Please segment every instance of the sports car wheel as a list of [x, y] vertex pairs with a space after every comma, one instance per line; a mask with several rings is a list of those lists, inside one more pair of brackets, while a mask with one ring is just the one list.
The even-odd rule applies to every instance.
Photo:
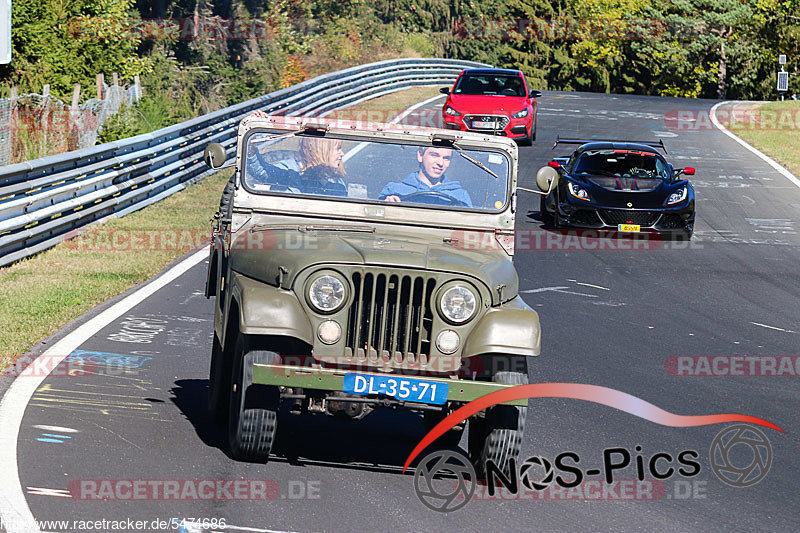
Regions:
[[547, 210], [546, 203], [546, 196], [542, 195], [540, 197], [540, 216], [542, 221], [547, 225], [552, 225], [553, 221], [553, 215]]

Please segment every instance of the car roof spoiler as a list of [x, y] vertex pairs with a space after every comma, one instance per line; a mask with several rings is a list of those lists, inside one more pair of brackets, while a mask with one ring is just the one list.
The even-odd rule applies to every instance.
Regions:
[[655, 148], [660, 148], [666, 153], [668, 153], [662, 139], [655, 141], [628, 140], [624, 139], [564, 139], [557, 137], [552, 148], [554, 150], [558, 144], [579, 144], [581, 145], [589, 143], [598, 142], [623, 143], [630, 143], [641, 144]]

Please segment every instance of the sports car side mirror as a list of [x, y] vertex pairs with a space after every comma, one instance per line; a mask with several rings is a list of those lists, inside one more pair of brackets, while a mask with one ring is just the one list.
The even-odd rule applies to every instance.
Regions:
[[447, 87], [443, 87], [439, 89], [439, 92], [443, 94], [450, 94], [450, 89]]
[[557, 171], [550, 166], [544, 166], [537, 173], [536, 181], [539, 188], [543, 193], [548, 193], [558, 184], [559, 175]]
[[203, 155], [204, 162], [212, 169], [219, 169], [224, 163], [227, 157], [225, 148], [220, 143], [210, 143], [205, 149]]
[[531, 90], [529, 93], [529, 98], [538, 98], [542, 96], [542, 92], [538, 90]]

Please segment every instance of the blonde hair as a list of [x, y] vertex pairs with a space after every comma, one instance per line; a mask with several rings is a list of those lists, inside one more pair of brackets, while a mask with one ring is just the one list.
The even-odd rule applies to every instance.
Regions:
[[[302, 137], [300, 140], [299, 151], [301, 172], [304, 172], [310, 168], [317, 166], [329, 166], [329, 162], [337, 150], [341, 149], [342, 141], [338, 139], [329, 139], [309, 137]], [[345, 171], [341, 160], [335, 170], [338, 173], [344, 175]]]

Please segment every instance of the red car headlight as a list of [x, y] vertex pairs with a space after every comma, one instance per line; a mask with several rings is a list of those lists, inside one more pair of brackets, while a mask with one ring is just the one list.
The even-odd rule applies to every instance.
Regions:
[[527, 117], [529, 113], [529, 109], [527, 107], [522, 110], [518, 112], [511, 115], [511, 117], [516, 119], [521, 118]]

